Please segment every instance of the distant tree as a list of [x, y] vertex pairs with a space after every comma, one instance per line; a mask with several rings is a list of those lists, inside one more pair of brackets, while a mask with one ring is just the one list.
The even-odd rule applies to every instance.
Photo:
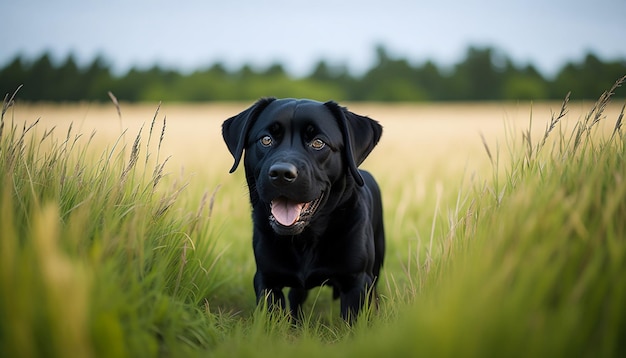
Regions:
[[391, 57], [383, 46], [376, 47], [377, 60], [376, 65], [367, 72], [360, 80], [360, 89], [356, 94], [358, 100], [387, 101], [418, 101], [427, 99], [427, 94], [419, 85], [417, 72], [409, 63], [406, 59], [395, 59]]
[[82, 80], [82, 76], [73, 55], [69, 54], [61, 65], [54, 72], [55, 83], [57, 84], [55, 91], [51, 91], [49, 94], [51, 100], [58, 101], [78, 101], [84, 98], [85, 93], [89, 85]]
[[236, 73], [237, 78], [241, 80], [244, 80], [252, 78], [257, 76], [257, 74], [254, 70], [250, 64], [244, 64]]
[[435, 63], [429, 60], [425, 62], [422, 66], [416, 69], [416, 79], [417, 83], [423, 90], [427, 99], [434, 100], [440, 100], [446, 98], [445, 80], [440, 70]]
[[143, 84], [137, 86], [138, 90], [138, 99], [141, 101], [159, 101], [170, 98], [175, 98], [176, 94], [172, 93], [172, 88], [178, 83], [182, 76], [177, 72], [169, 69], [165, 69], [157, 65], [155, 65], [142, 73], [145, 79]]
[[229, 74], [225, 66], [222, 62], [216, 62], [209, 68], [208, 72], [209, 72], [218, 76], [228, 76]]
[[354, 99], [353, 93], [358, 91], [359, 81], [355, 80], [350, 74], [347, 67], [344, 65], [332, 65], [324, 60], [320, 60], [314, 65], [312, 73], [305, 79], [310, 83], [314, 83], [322, 85], [326, 88], [334, 88], [333, 95], [329, 98], [337, 101], [350, 99]]
[[[142, 88], [146, 83], [146, 77], [141, 69], [133, 67], [122, 77], [114, 80], [110, 85], [109, 90], [114, 93], [117, 97], [119, 99], [127, 101], [139, 101], [139, 92], [141, 92]], [[106, 96], [106, 93], [102, 94]]]
[[282, 77], [283, 76], [287, 76], [287, 74], [282, 64], [278, 63], [272, 63], [263, 73], [263, 75], [268, 76], [278, 76]]
[[46, 52], [39, 57], [31, 66], [24, 80], [24, 87], [20, 94], [26, 99], [38, 101], [47, 100], [51, 100], [51, 95], [56, 89], [57, 84], [54, 73], [55, 70], [52, 63], [49, 53]]
[[507, 69], [502, 90], [502, 98], [508, 100], [545, 100], [550, 98], [549, 93], [549, 89], [546, 81], [536, 69], [535, 67], [530, 64], [523, 68], [519, 69], [515, 68], [510, 64]]
[[98, 55], [94, 59], [83, 72], [82, 80], [87, 88], [83, 99], [89, 100], [106, 101], [108, 100], [107, 92], [112, 91], [115, 93], [114, 81], [111, 73], [109, 64], [102, 55]]
[[581, 98], [581, 89], [582, 87], [577, 79], [578, 75], [578, 71], [577, 65], [572, 62], [567, 62], [561, 69], [556, 76], [556, 78], [552, 82], [550, 86], [550, 97], [556, 97], [560, 94], [572, 91], [572, 98]]
[[322, 60], [320, 60], [315, 66], [313, 71], [309, 77], [310, 78], [314, 80], [323, 81], [328, 81], [333, 79], [334, 77], [331, 70], [326, 61]]
[[[118, 98], [123, 98], [130, 101], [155, 100], [159, 100], [159, 98], [154, 98], [155, 93], [159, 93], [163, 95], [167, 94], [167, 88], [175, 83], [179, 79], [180, 75], [174, 71], [165, 70], [157, 65], [153, 65], [150, 69], [144, 70], [137, 68], [133, 68], [123, 77], [114, 82], [114, 92]], [[154, 91], [154, 88], [159, 88], [161, 91]], [[146, 95], [148, 93], [151, 95]]]
[[583, 86], [582, 90], [580, 94], [585, 98], [596, 98], [606, 89], [610, 88], [611, 84], [603, 83], [603, 80], [612, 81], [616, 80], [618, 78], [607, 78], [607, 67], [598, 57], [591, 53], [587, 53], [581, 67], [580, 75], [579, 76]]
[[[417, 65], [404, 58], [391, 55], [383, 45], [375, 47], [376, 63], [360, 76], [352, 76], [345, 65], [333, 65], [322, 59], [317, 62], [309, 75], [303, 78], [293, 78], [280, 63], [276, 62], [264, 69], [259, 70], [246, 63], [237, 71], [228, 71], [220, 61], [207, 68], [186, 75], [156, 65], [147, 69], [133, 68], [123, 75], [113, 75], [109, 64], [100, 54], [88, 66], [80, 67], [71, 53], [60, 63], [55, 63], [47, 52], [30, 62], [18, 55], [0, 70], [0, 89], [5, 93], [13, 93], [20, 84], [25, 85], [18, 95], [20, 99], [34, 101], [76, 101], [87, 100], [108, 101], [107, 91], [112, 91], [120, 100], [133, 101], [160, 100], [173, 101], [251, 100], [264, 96], [310, 96], [321, 100], [328, 99], [362, 101], [485, 100], [561, 99], [567, 91], [572, 91], [572, 99], [595, 99], [618, 78], [626, 74], [626, 60], [603, 61], [591, 52], [579, 61], [566, 63], [553, 79], [547, 79], [531, 64], [519, 67], [503, 54], [489, 47], [483, 48], [469, 47], [465, 57], [450, 70], [442, 71], [435, 62], [429, 60]], [[624, 96], [626, 89], [618, 88], [615, 95]]]
[[[5, 95], [12, 95], [20, 85], [23, 85], [27, 75], [28, 70], [21, 56], [17, 55], [6, 67], [0, 69], [0, 95], [3, 99]], [[21, 92], [19, 97], [24, 98]]]
[[[470, 100], [490, 100], [502, 98], [502, 86], [504, 81], [503, 70], [495, 67], [494, 62], [495, 56], [494, 49], [490, 48], [480, 48], [470, 47], [467, 52], [465, 60], [456, 66], [453, 78], [453, 99]], [[509, 62], [504, 59], [503, 63]]]
[[[620, 77], [626, 74], [626, 61], [602, 62], [598, 57], [589, 52], [581, 62], [569, 62], [563, 66], [550, 86], [552, 96], [557, 97], [562, 96], [570, 90], [572, 99], [596, 99]], [[619, 88], [616, 92], [617, 96], [626, 92], [623, 88]]]

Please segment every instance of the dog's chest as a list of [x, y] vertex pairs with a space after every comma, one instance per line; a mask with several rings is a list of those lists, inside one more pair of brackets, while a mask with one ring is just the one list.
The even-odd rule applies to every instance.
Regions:
[[345, 245], [338, 245], [337, 240], [328, 240], [328, 238], [318, 238], [318, 241], [305, 240], [301, 237], [293, 240], [258, 240], [255, 246], [255, 254], [257, 261], [257, 269], [270, 281], [274, 282], [279, 286], [311, 288], [325, 284], [332, 284], [346, 275], [358, 271], [359, 267], [354, 265]]
[[301, 286], [308, 288], [320, 285], [326, 281], [332, 279], [331, 275], [333, 271], [329, 266], [327, 261], [328, 255], [325, 251], [318, 247], [294, 247], [290, 250], [291, 260], [289, 260], [291, 264], [291, 273]]

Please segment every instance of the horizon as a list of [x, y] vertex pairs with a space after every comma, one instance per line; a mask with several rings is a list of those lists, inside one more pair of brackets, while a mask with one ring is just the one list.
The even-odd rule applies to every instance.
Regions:
[[[299, 73], [293, 73], [286, 64], [279, 60], [263, 65], [258, 65], [253, 62], [244, 62], [236, 66], [217, 60], [200, 65], [195, 68], [182, 69], [174, 66], [167, 66], [156, 62], [142, 66], [132, 66], [120, 72], [112, 59], [105, 54], [97, 54], [85, 61], [79, 61], [77, 54], [72, 51], [61, 56], [49, 50], [45, 50], [33, 57], [26, 57], [22, 54], [17, 54], [4, 63], [0, 63], [0, 69], [5, 68], [18, 59], [27, 66], [31, 66], [43, 57], [48, 56], [53, 67], [60, 67], [71, 57], [79, 69], [85, 69], [97, 60], [101, 60], [114, 77], [124, 77], [131, 71], [148, 71], [155, 68], [165, 71], [169, 71], [184, 75], [190, 75], [196, 72], [201, 72], [220, 65], [230, 74], [236, 73], [247, 67], [258, 73], [263, 73], [273, 66], [280, 65], [287, 75], [293, 78], [306, 78], [311, 76], [319, 64], [323, 62], [331, 68], [340, 68], [352, 77], [359, 78], [377, 66], [375, 59], [368, 67], [356, 71], [343, 61], [331, 61], [323, 57], [312, 63], [309, 69]], [[493, 46], [476, 46], [469, 44], [462, 56], [452, 63], [446, 64], [441, 64], [433, 58], [424, 58], [417, 60], [391, 54], [387, 47], [379, 43], [371, 49], [373, 54], [381, 47], [391, 60], [405, 60], [410, 66], [417, 68], [427, 63], [433, 63], [442, 73], [454, 71], [454, 67], [467, 60], [467, 56], [469, 49], [486, 50], [492, 50], [494, 57], [509, 61], [517, 69], [525, 68], [530, 66], [536, 70], [546, 79], [553, 79], [566, 65], [582, 63], [589, 56], [594, 56], [604, 63], [610, 63], [617, 62], [626, 63], [626, 56], [606, 59], [601, 57], [591, 50], [580, 54], [577, 58], [568, 59], [558, 67], [554, 69], [554, 73], [546, 73], [533, 61], [522, 62]]]
[[75, 0], [62, 0], [52, 3], [41, 0], [7, 3], [6, 19], [0, 25], [0, 38], [4, 50], [0, 55], [0, 65], [4, 66], [19, 55], [28, 58], [36, 58], [48, 51], [54, 61], [62, 61], [72, 52], [78, 65], [85, 65], [101, 54], [117, 75], [133, 68], [149, 68], [154, 66], [188, 72], [220, 62], [231, 70], [249, 64], [256, 68], [264, 68], [280, 62], [288, 73], [298, 77], [311, 72], [320, 59], [334, 65], [345, 65], [353, 73], [361, 73], [375, 64], [375, 46], [383, 44], [392, 58], [405, 58], [412, 64], [431, 60], [441, 67], [449, 66], [462, 60], [469, 47], [491, 47], [507, 55], [516, 65], [533, 64], [542, 75], [551, 76], [566, 63], [582, 58], [590, 51], [604, 62], [626, 58], [626, 48], [622, 44], [626, 26], [622, 16], [626, 13], [626, 2], [619, 0], [600, 0], [596, 2], [556, 0], [549, 3], [536, 0], [501, 3], [489, 0], [450, 1], [431, 3], [391, 0], [382, 5], [376, 1], [340, 2], [322, 0], [313, 4], [302, 1], [271, 0], [260, 3], [249, 0], [222, 2], [184, 1], [173, 4], [163, 1], [134, 1], [129, 3], [119, 0], [102, 3], [86, 3]]

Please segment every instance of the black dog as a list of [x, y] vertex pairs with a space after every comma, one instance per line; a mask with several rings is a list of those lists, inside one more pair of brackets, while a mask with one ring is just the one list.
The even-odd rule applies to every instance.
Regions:
[[322, 103], [310, 100], [265, 98], [260, 100], [251, 107], [223, 123], [223, 137], [234, 159], [231, 173], [236, 169], [245, 150], [244, 166], [249, 189], [254, 227], [253, 245], [257, 268], [254, 280], [257, 302], [268, 300], [269, 307], [285, 307], [284, 287], [291, 287], [288, 296], [292, 318], [298, 316], [309, 289], [324, 284], [332, 286], [335, 298], [341, 298], [341, 316], [349, 321], [355, 318], [366, 300], [375, 296], [374, 289], [383, 261], [385, 246], [380, 190], [370, 173], [357, 169], [381, 138], [382, 128], [376, 121], [353, 113], [333, 102]]

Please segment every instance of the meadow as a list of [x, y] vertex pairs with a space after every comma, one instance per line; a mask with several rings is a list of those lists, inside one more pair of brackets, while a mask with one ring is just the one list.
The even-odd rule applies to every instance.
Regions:
[[269, 314], [255, 305], [251, 282], [254, 271], [249, 204], [242, 170], [228, 175], [232, 160], [221, 138], [220, 123], [248, 107], [249, 103], [178, 104], [24, 104], [5, 99], [0, 130], [0, 350], [1, 356], [114, 356], [337, 356], [617, 356], [626, 354], [626, 224], [626, 138], [622, 129], [623, 99], [613, 98], [609, 90], [596, 102], [508, 102], [407, 104], [345, 103], [351, 111], [377, 119], [385, 128], [381, 142], [362, 166], [374, 173], [382, 188], [388, 249], [380, 284], [380, 307], [368, 309], [352, 327], [340, 320], [338, 304], [326, 287], [312, 292], [306, 306], [306, 320], [295, 327], [281, 314]]

